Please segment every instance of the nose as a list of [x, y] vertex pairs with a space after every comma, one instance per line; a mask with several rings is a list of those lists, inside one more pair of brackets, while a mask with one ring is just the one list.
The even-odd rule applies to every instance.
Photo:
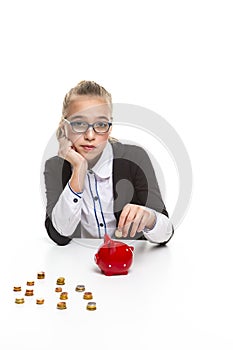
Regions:
[[87, 130], [84, 134], [84, 138], [88, 140], [92, 140], [95, 139], [95, 134], [94, 130], [92, 126], [89, 126]]

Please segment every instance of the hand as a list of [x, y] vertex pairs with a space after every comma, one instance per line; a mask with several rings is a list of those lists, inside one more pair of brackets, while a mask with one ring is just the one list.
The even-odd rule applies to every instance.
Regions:
[[122, 233], [123, 237], [127, 237], [130, 228], [131, 226], [130, 237], [134, 237], [136, 233], [141, 231], [146, 228], [145, 227], [149, 228], [149, 229], [153, 227], [156, 221], [156, 216], [154, 212], [148, 208], [147, 208], [143, 206], [132, 204], [129, 204], [125, 205], [120, 216], [118, 226], [118, 230], [122, 231]]
[[70, 186], [74, 192], [82, 192], [84, 187], [85, 178], [88, 166], [87, 160], [82, 156], [78, 153], [75, 147], [71, 141], [64, 135], [63, 136], [59, 138], [59, 148], [58, 155], [63, 158], [67, 160], [73, 166], [72, 173], [70, 180]]
[[73, 167], [78, 168], [85, 164], [85, 162], [87, 167], [87, 162], [85, 158], [78, 153], [75, 147], [69, 139], [64, 135], [63, 136], [59, 138], [59, 148], [58, 155], [62, 158], [66, 159], [69, 163], [70, 162]]

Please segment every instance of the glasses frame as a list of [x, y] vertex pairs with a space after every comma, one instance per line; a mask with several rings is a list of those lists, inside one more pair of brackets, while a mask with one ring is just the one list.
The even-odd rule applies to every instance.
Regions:
[[86, 133], [89, 129], [91, 126], [92, 128], [96, 134], [106, 134], [109, 130], [112, 125], [112, 123], [110, 122], [105, 122], [108, 124], [108, 128], [107, 131], [103, 132], [97, 132], [95, 129], [95, 124], [100, 122], [97, 122], [91, 124], [86, 122], [83, 122], [87, 124], [87, 128], [86, 131], [80, 132], [75, 131], [73, 128], [73, 122], [68, 120], [65, 118], [63, 118], [64, 121], [68, 123], [71, 128], [73, 132], [73, 133], [78, 134], [82, 134]]

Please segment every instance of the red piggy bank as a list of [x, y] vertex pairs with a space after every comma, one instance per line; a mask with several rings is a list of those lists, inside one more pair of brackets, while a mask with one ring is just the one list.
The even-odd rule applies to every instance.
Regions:
[[108, 276], [114, 275], [127, 274], [133, 260], [133, 253], [134, 247], [128, 245], [120, 241], [112, 240], [106, 233], [104, 237], [104, 242], [95, 255], [95, 261], [103, 273]]

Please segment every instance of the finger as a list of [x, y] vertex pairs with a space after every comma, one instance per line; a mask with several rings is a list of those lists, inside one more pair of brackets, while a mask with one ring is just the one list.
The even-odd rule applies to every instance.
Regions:
[[130, 209], [130, 207], [127, 203], [126, 207], [125, 205], [121, 213], [118, 223], [118, 228], [121, 232], [122, 230], [125, 225], [126, 219]]
[[59, 141], [60, 145], [62, 146], [66, 146], [71, 147], [72, 146], [72, 142], [67, 138], [64, 136], [60, 138]]
[[72, 146], [72, 142], [64, 137], [62, 137], [59, 141], [59, 149], [58, 153], [60, 157], [66, 158], [67, 155], [70, 151]]
[[132, 224], [132, 226], [130, 232], [130, 237], [134, 237], [138, 229], [138, 227], [140, 223], [140, 221], [136, 220], [134, 220]]
[[130, 229], [132, 222], [128, 222], [122, 229], [122, 235], [125, 239], [127, 237], [130, 231]]
[[144, 214], [141, 219], [140, 223], [138, 227], [137, 232], [140, 232], [144, 230], [146, 226], [147, 220], [148, 222], [149, 214], [148, 212], [144, 212]]
[[140, 208], [138, 208], [134, 219], [133, 222], [132, 227], [130, 233], [130, 237], [134, 237], [137, 231], [138, 232], [139, 232], [139, 228], [141, 221], [143, 217], [144, 211]]
[[123, 227], [123, 232], [122, 230], [123, 236], [124, 237], [126, 237], [129, 233], [130, 232], [131, 232], [132, 227], [135, 220], [136, 213], [135, 212], [133, 209], [131, 209], [126, 218], [125, 225]]

